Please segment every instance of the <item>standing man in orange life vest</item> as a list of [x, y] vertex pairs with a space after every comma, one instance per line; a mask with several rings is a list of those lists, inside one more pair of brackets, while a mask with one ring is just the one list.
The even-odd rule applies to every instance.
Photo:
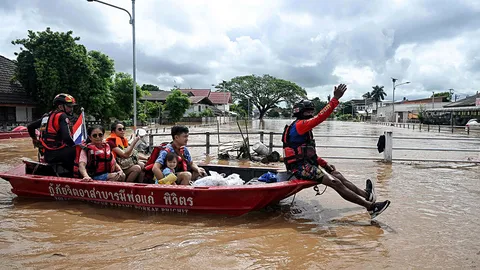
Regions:
[[[29, 134], [32, 139], [34, 146], [39, 147], [43, 152], [46, 163], [62, 163], [64, 168], [72, 172], [73, 170], [73, 165], [76, 153], [74, 146], [75, 144], [72, 137], [71, 125], [69, 116], [72, 116], [73, 108], [76, 104], [75, 98], [68, 94], [62, 93], [55, 96], [53, 102], [55, 109], [45, 114], [39, 119], [31, 123], [27, 126]], [[39, 128], [40, 135], [38, 140], [34, 131]]]

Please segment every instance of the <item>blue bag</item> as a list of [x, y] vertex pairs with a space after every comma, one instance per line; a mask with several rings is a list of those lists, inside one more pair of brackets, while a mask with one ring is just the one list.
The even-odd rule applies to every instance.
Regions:
[[268, 183], [273, 183], [278, 181], [276, 173], [268, 172], [262, 175], [258, 178], [258, 181], [260, 181]]

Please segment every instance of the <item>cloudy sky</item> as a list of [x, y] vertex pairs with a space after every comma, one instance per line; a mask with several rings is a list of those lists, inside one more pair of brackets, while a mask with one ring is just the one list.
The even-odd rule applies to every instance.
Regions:
[[[389, 100], [392, 96], [391, 77], [398, 78], [400, 82], [411, 81], [411, 84], [398, 87], [395, 93], [397, 100], [405, 97], [412, 99], [432, 96], [432, 91], [448, 91], [451, 87], [459, 97], [476, 93], [480, 88], [480, 1], [447, 0], [346, 0], [342, 1], [312, 0], [252, 0], [231, 1], [169, 0], [136, 0], [137, 80], [139, 84], [148, 83], [157, 85], [163, 89], [170, 89], [175, 83], [183, 88], [205, 88], [236, 76], [252, 74], [268, 74], [294, 82], [307, 90], [310, 98], [318, 97], [325, 100], [335, 84], [346, 83], [350, 88], [343, 99], [359, 98], [374, 85], [384, 85]], [[89, 50], [100, 50], [114, 60], [117, 71], [132, 72], [131, 27], [126, 13], [98, 3], [90, 3], [85, 0], [0, 0], [0, 55], [13, 59], [19, 48], [10, 43], [13, 39], [26, 37], [27, 30], [41, 31], [48, 27], [55, 31], [72, 31]], [[103, 0], [131, 10], [131, 0]]]

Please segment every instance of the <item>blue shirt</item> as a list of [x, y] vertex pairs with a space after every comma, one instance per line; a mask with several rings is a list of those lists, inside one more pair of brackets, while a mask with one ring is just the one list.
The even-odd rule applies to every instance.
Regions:
[[289, 133], [290, 138], [290, 142], [292, 145], [292, 146], [296, 147], [306, 142], [307, 139], [309, 134], [308, 133], [301, 135], [298, 132], [296, 126], [297, 122], [295, 122], [291, 127]]
[[[167, 154], [168, 154], [167, 150], [162, 150], [159, 155], [155, 162], [161, 164], [162, 166], [166, 165], [165, 159]], [[186, 159], [187, 163], [191, 163], [192, 161], [191, 155], [189, 152], [188, 148], [185, 146], [184, 147], [184, 158]], [[167, 149], [171, 152], [175, 152], [172, 145], [171, 144], [167, 144], [165, 148], [166, 149]]]

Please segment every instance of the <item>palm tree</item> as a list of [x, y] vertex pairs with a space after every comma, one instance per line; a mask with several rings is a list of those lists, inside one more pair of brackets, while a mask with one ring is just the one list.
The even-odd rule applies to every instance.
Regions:
[[371, 93], [371, 99], [372, 97], [375, 102], [376, 106], [377, 118], [378, 116], [378, 102], [384, 100], [387, 95], [384, 91], [384, 86], [379, 86], [377, 85], [372, 87], [373, 89]]
[[[366, 93], [361, 96], [365, 99], [363, 100], [365, 100], [367, 100], [372, 98], [372, 93], [370, 92], [366, 92]], [[368, 118], [368, 113], [367, 106], [366, 106], [365, 107], [366, 117], [367, 120]], [[366, 105], [366, 101], [365, 102], [365, 104]]]

